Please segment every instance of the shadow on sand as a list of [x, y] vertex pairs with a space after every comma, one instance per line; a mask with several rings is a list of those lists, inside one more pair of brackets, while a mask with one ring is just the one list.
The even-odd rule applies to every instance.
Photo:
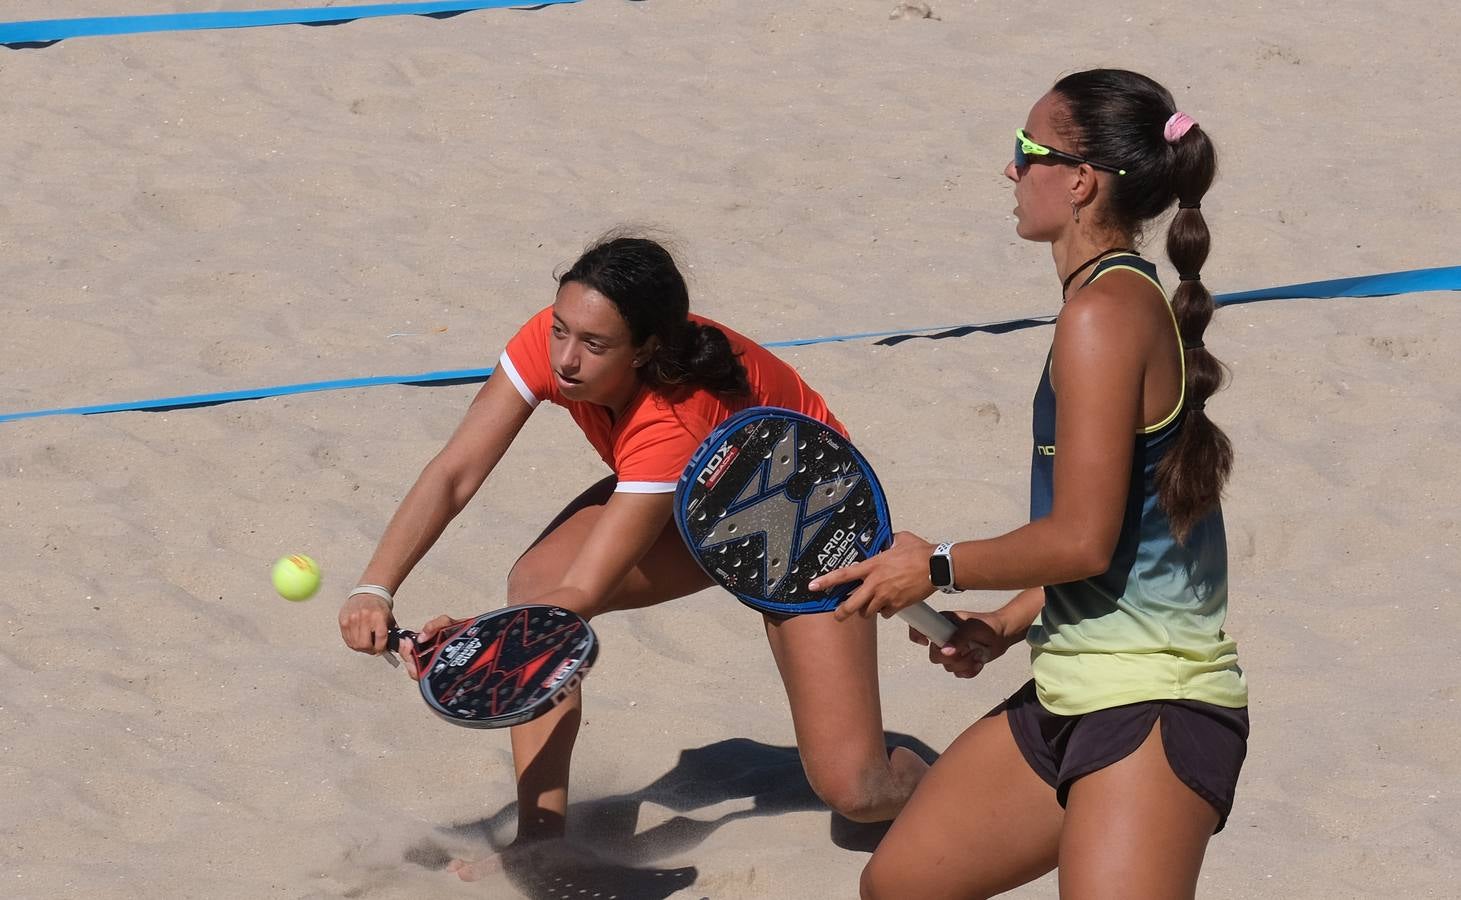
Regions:
[[[698, 877], [697, 867], [658, 868], [654, 861], [690, 852], [724, 824], [746, 818], [827, 808], [810, 788], [795, 746], [773, 746], [746, 739], [731, 739], [682, 751], [675, 766], [655, 781], [634, 792], [571, 804], [569, 836], [565, 840], [514, 848], [506, 847], [497, 836], [512, 831], [517, 804], [509, 804], [490, 817], [452, 827], [451, 833], [476, 842], [485, 838], [497, 854], [502, 871], [515, 887], [533, 900], [585, 896], [609, 900], [660, 900], [693, 885]], [[871, 853], [886, 830], [887, 823], [860, 825], [829, 811], [829, 839], [840, 848]], [[446, 868], [451, 856], [436, 846], [422, 845], [407, 852], [406, 860], [428, 868]], [[637, 832], [640, 809], [647, 802], [675, 811], [675, 816], [643, 832]], [[930, 762], [937, 756], [924, 742], [900, 733], [887, 733], [887, 747], [906, 747]], [[734, 800], [751, 800], [749, 808], [740, 807], [711, 818], [695, 818], [690, 813]]]

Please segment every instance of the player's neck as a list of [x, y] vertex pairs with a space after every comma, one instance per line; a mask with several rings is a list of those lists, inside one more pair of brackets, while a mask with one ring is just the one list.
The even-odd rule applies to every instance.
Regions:
[[644, 386], [640, 380], [636, 379], [623, 387], [612, 396], [604, 398], [599, 404], [607, 410], [612, 422], [616, 423], [620, 421]]
[[1079, 289], [1082, 275], [1087, 275], [1093, 266], [1104, 256], [1114, 251], [1132, 248], [1131, 236], [1112, 233], [1098, 235], [1078, 233], [1065, 240], [1055, 242], [1051, 248], [1058, 276], [1062, 284], [1064, 297]]

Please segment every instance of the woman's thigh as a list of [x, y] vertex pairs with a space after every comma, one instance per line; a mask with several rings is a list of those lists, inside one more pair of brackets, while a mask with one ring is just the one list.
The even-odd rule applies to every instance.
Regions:
[[1028, 764], [1018, 748], [1004, 712], [977, 721], [951, 745], [928, 772], [863, 871], [863, 898], [917, 897], [921, 900], [987, 898], [1030, 881], [1056, 867], [1063, 815], [1054, 790]]
[[797, 742], [809, 780], [822, 796], [857, 790], [859, 780], [887, 770], [887, 749], [882, 725], [877, 667], [877, 619], [853, 618], [841, 623], [828, 614], [812, 614], [781, 619], [765, 618], [767, 637], [787, 694]]
[[1061, 896], [1075, 898], [1192, 898], [1207, 844], [1219, 820], [1218, 811], [1177, 777], [1166, 758], [1159, 719], [1138, 749], [1117, 762], [1075, 781], [1070, 788], [1059, 852]]
[[[528, 602], [558, 586], [569, 564], [602, 516], [604, 506], [613, 494], [616, 480], [611, 476], [591, 486], [572, 501], [556, 516], [516, 562], [508, 577], [508, 604]], [[625, 577], [614, 593], [607, 597], [593, 610], [575, 610], [589, 618], [605, 611], [646, 607], [691, 594], [708, 587], [713, 583], [686, 548], [672, 519], [651, 547]]]

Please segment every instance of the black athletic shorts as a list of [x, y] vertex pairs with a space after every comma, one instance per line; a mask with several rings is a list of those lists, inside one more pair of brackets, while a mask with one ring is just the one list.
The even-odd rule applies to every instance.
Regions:
[[1006, 712], [1018, 748], [1036, 773], [1056, 790], [1058, 802], [1065, 807], [1070, 786], [1081, 777], [1115, 763], [1134, 752], [1150, 734], [1154, 722], [1160, 720], [1163, 745], [1173, 773], [1219, 812], [1220, 819], [1215, 831], [1222, 831], [1232, 807], [1236, 784], [1246, 751], [1249, 722], [1246, 708], [1227, 708], [1197, 701], [1155, 700], [1114, 707], [1076, 716], [1059, 716], [1044, 709], [1037, 697], [1033, 679], [987, 715]]

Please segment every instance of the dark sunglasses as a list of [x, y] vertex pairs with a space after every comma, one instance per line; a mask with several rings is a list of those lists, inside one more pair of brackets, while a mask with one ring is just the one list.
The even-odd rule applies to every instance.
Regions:
[[1016, 139], [1013, 162], [1017, 170], [1023, 171], [1032, 162], [1032, 158], [1063, 162], [1074, 165], [1084, 164], [1120, 175], [1126, 174], [1125, 170], [1120, 168], [1044, 146], [1030, 139], [1022, 127], [1016, 131]]

